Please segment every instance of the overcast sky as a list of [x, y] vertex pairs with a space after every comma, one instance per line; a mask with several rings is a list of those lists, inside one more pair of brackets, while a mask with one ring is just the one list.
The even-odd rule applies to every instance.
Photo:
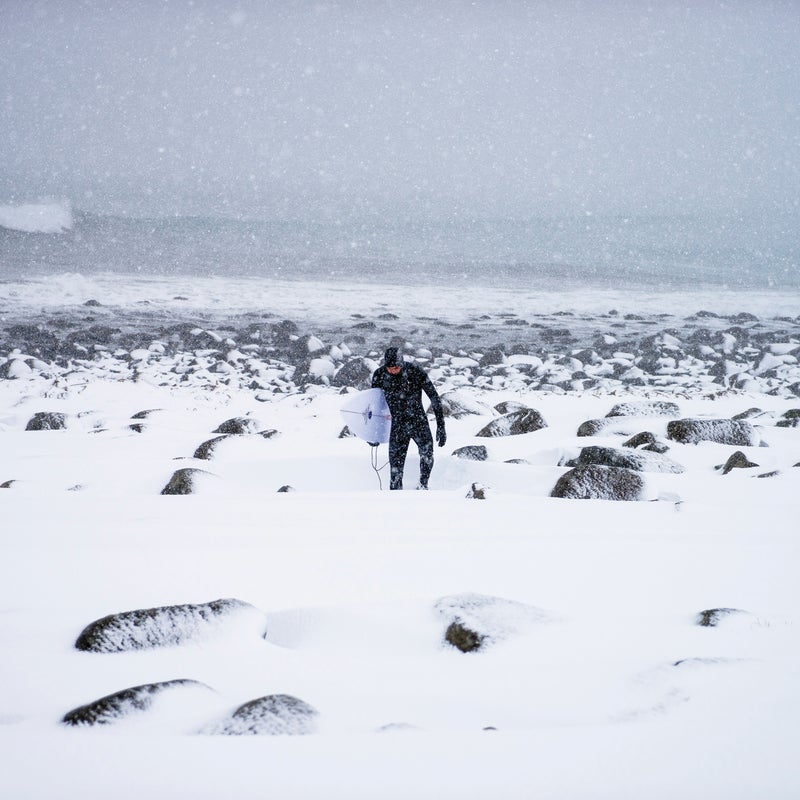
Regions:
[[223, 213], [250, 216], [343, 216], [369, 213], [443, 217], [521, 217], [545, 214], [644, 213], [797, 209], [800, 192], [800, 2], [733, 1], [729, 2], [438, 2], [273, 2], [0, 0], [0, 204], [63, 196], [85, 210], [142, 214]]

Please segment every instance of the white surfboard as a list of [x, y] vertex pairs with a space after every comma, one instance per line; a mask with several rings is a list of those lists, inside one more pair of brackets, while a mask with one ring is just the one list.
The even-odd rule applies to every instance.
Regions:
[[391, 425], [391, 415], [382, 389], [374, 388], [357, 393], [352, 396], [345, 402], [340, 411], [350, 431], [360, 438], [371, 443], [384, 443], [389, 441]]

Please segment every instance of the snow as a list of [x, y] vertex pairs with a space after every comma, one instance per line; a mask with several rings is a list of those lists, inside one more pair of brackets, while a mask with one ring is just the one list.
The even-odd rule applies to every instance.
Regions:
[[[0, 381], [0, 484], [0, 547], [0, 798], [121, 798], [409, 798], [795, 798], [800, 792], [795, 730], [800, 707], [798, 544], [800, 429], [774, 426], [797, 399], [743, 391], [666, 390], [598, 392], [496, 391], [437, 380], [441, 392], [457, 390], [468, 413], [447, 420], [448, 446], [437, 450], [430, 491], [380, 492], [366, 443], [339, 435], [344, 394], [325, 385], [259, 399], [246, 388], [159, 385], [154, 352], [143, 351], [138, 380], [109, 380], [99, 367], [60, 383], [35, 372]], [[669, 417], [647, 415], [650, 400], [677, 402], [682, 419], [724, 420], [755, 406], [764, 413], [750, 420], [766, 446], [741, 448], [758, 469], [715, 470], [735, 448], [712, 442], [670, 443], [669, 455], [685, 472], [647, 472], [645, 502], [568, 500], [550, 497], [551, 489], [583, 446], [619, 447], [622, 435], [647, 430], [664, 439]], [[230, 597], [255, 608], [177, 645], [113, 653], [80, 652], [73, 645], [87, 624], [118, 612], [207, 603]], [[313, 734], [221, 736], [236, 710], [255, 700], [286, 695], [318, 711]], [[108, 725], [72, 727], [60, 723], [69, 711], [124, 689], [191, 680], [193, 689], [157, 693], [151, 707]], [[453, 458], [452, 450], [474, 443], [500, 401], [520, 402], [540, 412], [548, 426], [532, 433], [489, 439], [486, 463]], [[31, 307], [39, 315], [93, 298], [110, 301], [112, 280], [76, 278], [66, 298], [42, 282], [38, 306], [28, 284], [6, 286], [5, 314]], [[133, 307], [144, 296], [164, 305], [190, 289], [177, 279], [132, 284], [116, 294], [116, 306]], [[191, 457], [222, 423], [236, 416], [281, 433], [269, 439], [252, 432], [231, 436], [204, 462]], [[487, 629], [491, 647], [464, 654], [444, 642], [446, 627], [455, 618]], [[257, 305], [235, 284], [196, 280], [190, 303]], [[189, 497], [160, 495], [174, 470], [199, 466], [213, 474]], [[619, 403], [638, 416], [616, 417], [592, 438], [575, 435], [582, 421], [602, 418]], [[309, 287], [302, 302], [323, 320], [343, 299]], [[30, 416], [43, 410], [66, 414], [65, 430], [25, 431]], [[741, 296], [708, 307], [781, 313], [775, 304]], [[470, 314], [478, 299], [454, 292], [448, 303], [452, 318]], [[697, 624], [698, 614], [712, 608], [740, 609], [709, 628]], [[564, 306], [608, 305], [588, 294], [560, 298]], [[412, 446], [404, 484], [414, 486], [418, 467]], [[486, 500], [466, 498], [473, 482], [486, 486]], [[355, 307], [379, 301], [370, 292], [352, 297]], [[144, 410], [142, 434], [130, 429], [133, 416]], [[286, 303], [302, 304], [285, 286]]]
[[28, 233], [61, 233], [72, 228], [73, 218], [70, 205], [63, 203], [38, 203], [40, 204], [6, 205], [0, 205], [0, 227]]

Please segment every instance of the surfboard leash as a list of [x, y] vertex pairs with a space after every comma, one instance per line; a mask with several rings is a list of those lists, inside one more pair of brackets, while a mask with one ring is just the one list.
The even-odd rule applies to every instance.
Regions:
[[381, 477], [380, 470], [384, 469], [389, 463], [388, 459], [382, 466], [378, 467], [378, 452], [379, 444], [368, 443], [370, 444], [370, 449], [371, 465], [378, 478], [379, 486], [379, 490], [383, 490]]

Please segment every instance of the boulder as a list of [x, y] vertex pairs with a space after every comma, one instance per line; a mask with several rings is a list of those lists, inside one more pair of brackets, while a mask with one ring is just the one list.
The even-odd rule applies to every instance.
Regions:
[[502, 364], [505, 359], [505, 353], [502, 347], [496, 347], [498, 346], [488, 348], [483, 352], [481, 360], [481, 366], [490, 366]]
[[195, 680], [180, 679], [163, 682], [151, 683], [133, 687], [114, 693], [72, 710], [63, 717], [62, 724], [74, 726], [87, 726], [112, 724], [132, 715], [148, 711], [158, 696], [167, 693], [189, 689], [195, 691], [199, 689], [210, 692], [211, 688]]
[[783, 414], [782, 418], [776, 422], [776, 427], [782, 427], [791, 428], [800, 427], [800, 409], [794, 408], [795, 409], [790, 409]]
[[503, 598], [471, 593], [464, 593], [443, 597], [436, 601], [434, 609], [449, 622], [444, 635], [445, 641], [465, 653], [483, 649], [489, 645], [517, 634], [534, 625], [553, 621], [553, 617], [550, 613], [539, 608]]
[[582, 448], [581, 452], [575, 462], [574, 466], [584, 466], [592, 464], [603, 465], [610, 467], [619, 467], [640, 472], [657, 472], [678, 474], [684, 472], [683, 466], [668, 458], [655, 452], [633, 451], [608, 447], [591, 446]]
[[59, 345], [59, 340], [53, 333], [38, 325], [24, 324], [10, 326], [7, 330], [7, 337], [9, 342], [27, 352], [32, 352], [38, 355], [45, 355], [50, 358]]
[[703, 627], [717, 627], [723, 619], [735, 615], [747, 614], [748, 612], [732, 608], [715, 608], [704, 610], [698, 614], [696, 620], [697, 625]]
[[196, 450], [192, 456], [196, 459], [207, 460], [211, 459], [217, 445], [224, 440], [231, 438], [232, 434], [225, 434], [203, 442]]
[[331, 385], [337, 387], [351, 387], [355, 389], [364, 390], [369, 388], [371, 384], [372, 370], [362, 358], [352, 358], [344, 364], [336, 371], [331, 380]]
[[759, 465], [750, 461], [742, 451], [735, 451], [728, 459], [724, 465], [720, 465], [716, 468], [722, 471], [722, 475], [726, 475], [734, 469], [737, 469], [758, 467]]
[[476, 461], [488, 461], [488, 452], [486, 447], [482, 445], [468, 445], [457, 449], [452, 454], [453, 456], [459, 458]]
[[162, 409], [148, 409], [136, 413], [131, 416], [131, 420], [139, 420], [129, 425], [129, 429], [137, 433], [144, 433], [146, 427], [143, 421], [149, 419], [154, 414], [160, 411]]
[[746, 421], [729, 419], [682, 419], [670, 421], [667, 426], [667, 438], [686, 444], [695, 444], [701, 441], [706, 441], [735, 446], [756, 446], [760, 443], [760, 439], [753, 426]]
[[494, 406], [494, 410], [498, 412], [499, 414], [504, 415], [515, 412], [530, 410], [530, 407], [523, 403], [513, 400], [503, 401]]
[[679, 407], [676, 403], [667, 401], [629, 401], [614, 405], [607, 415], [607, 417], [623, 416], [632, 416], [645, 417], [649, 416], [666, 417], [677, 417], [680, 413]]
[[490, 422], [475, 435], [479, 437], [499, 437], [524, 434], [537, 431], [547, 426], [540, 413], [533, 409], [524, 409], [506, 414]]
[[216, 434], [229, 434], [238, 435], [256, 433], [262, 426], [258, 420], [248, 417], [234, 417], [222, 423], [212, 432]]
[[471, 486], [465, 498], [472, 499], [477, 499], [482, 500], [486, 499], [486, 490], [481, 484], [474, 482]]
[[317, 729], [319, 712], [309, 704], [293, 696], [280, 694], [261, 697], [245, 703], [227, 717], [202, 729], [200, 733], [214, 735], [303, 735], [315, 733]]
[[26, 425], [25, 431], [61, 430], [66, 428], [66, 415], [59, 412], [36, 412]]
[[576, 467], [560, 477], [551, 493], [552, 497], [572, 499], [601, 499], [621, 501], [635, 501], [644, 499], [645, 484], [638, 472], [624, 468], [592, 464]]
[[265, 635], [266, 627], [263, 613], [248, 603], [235, 599], [220, 599], [208, 603], [167, 606], [116, 613], [90, 623], [81, 633], [74, 644], [77, 650], [98, 653], [108, 653], [176, 646], [202, 637], [218, 629], [226, 623], [244, 622], [261, 637]]
[[654, 434], [648, 431], [644, 431], [633, 436], [622, 444], [623, 447], [636, 448], [644, 448], [656, 444], [657, 440]]
[[194, 493], [197, 487], [197, 479], [201, 477], [208, 476], [215, 477], [211, 473], [195, 468], [182, 468], [174, 472], [166, 486], [161, 491], [161, 495], [186, 495]]
[[608, 419], [594, 419], [592, 420], [588, 420], [580, 424], [576, 434], [579, 437], [591, 437], [597, 435], [603, 431], [608, 424]]

